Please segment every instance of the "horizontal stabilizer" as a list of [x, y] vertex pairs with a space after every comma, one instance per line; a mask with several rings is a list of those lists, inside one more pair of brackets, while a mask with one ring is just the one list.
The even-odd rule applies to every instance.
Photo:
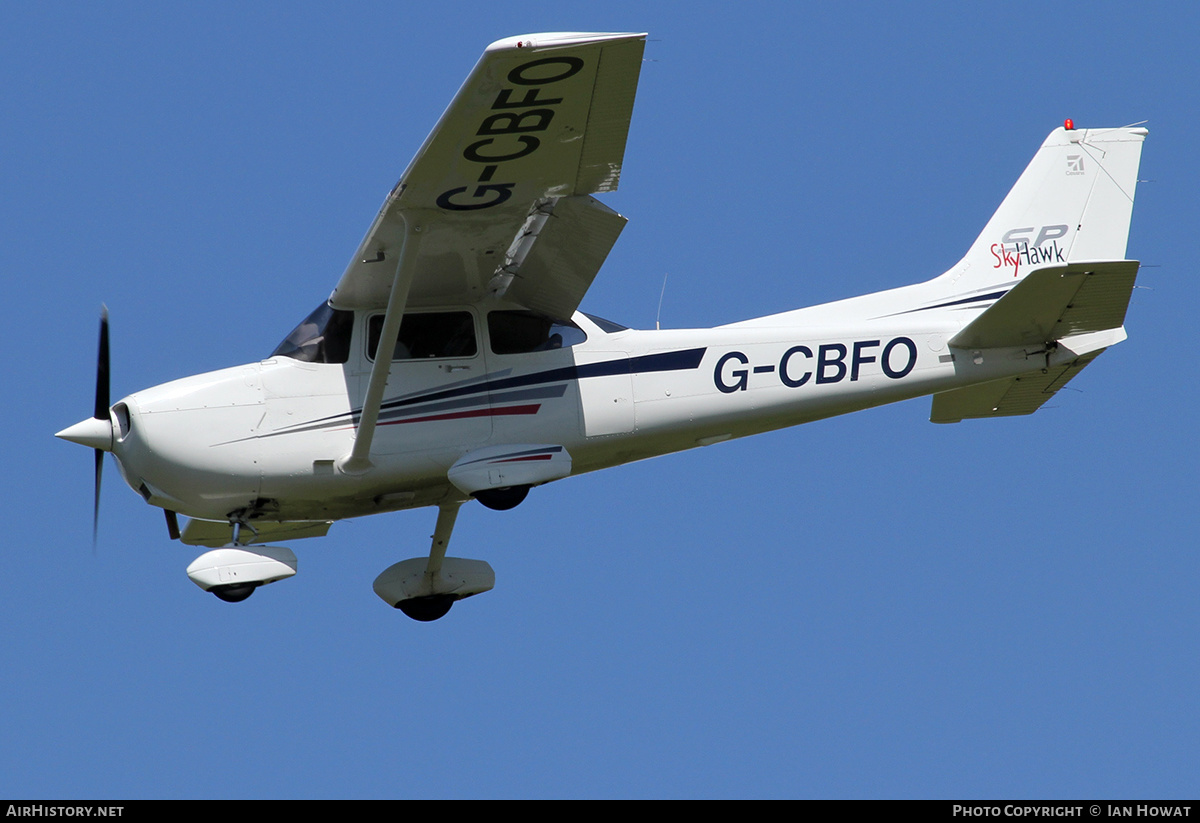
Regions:
[[[291, 522], [254, 522], [254, 532], [247, 528], [243, 529], [240, 536], [245, 545], [261, 544], [276, 541], [325, 536], [334, 521], [293, 521]], [[181, 534], [180, 540], [185, 544], [216, 548], [230, 545], [233, 540], [233, 528], [228, 522], [210, 521], [192, 518]]]
[[1053, 367], [1044, 372], [1040, 369], [1010, 378], [940, 393], [934, 395], [930, 420], [935, 423], [955, 423], [963, 419], [1025, 415], [1032, 414], [1105, 349], [1100, 349], [1082, 356], [1065, 365]]
[[980, 349], [1045, 344], [1068, 336], [1122, 327], [1139, 265], [1138, 261], [1107, 261], [1041, 268], [1032, 272], [949, 341], [950, 345], [957, 348]]

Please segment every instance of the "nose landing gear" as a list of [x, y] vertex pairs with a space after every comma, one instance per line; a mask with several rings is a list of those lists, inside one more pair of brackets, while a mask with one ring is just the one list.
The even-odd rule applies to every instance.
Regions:
[[297, 568], [297, 559], [290, 549], [280, 546], [257, 545], [250, 547], [241, 544], [242, 523], [234, 523], [233, 543], [201, 555], [187, 567], [188, 577], [199, 587], [226, 602], [240, 602], [251, 596], [258, 587], [295, 575]]
[[209, 592], [216, 596], [220, 600], [231, 603], [240, 602], [248, 598], [257, 589], [259, 584], [255, 583], [248, 584], [230, 584], [215, 586], [209, 589]]

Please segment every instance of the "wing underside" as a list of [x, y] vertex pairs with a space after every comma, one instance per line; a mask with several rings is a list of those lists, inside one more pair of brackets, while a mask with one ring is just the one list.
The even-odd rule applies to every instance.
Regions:
[[644, 45], [644, 34], [557, 34], [505, 39], [489, 47], [389, 196], [330, 298], [334, 307], [354, 309], [386, 307], [407, 224], [421, 231], [420, 245], [407, 302], [408, 307], [473, 303], [488, 295], [503, 296], [561, 319], [571, 316], [626, 221], [587, 195], [617, 189]]

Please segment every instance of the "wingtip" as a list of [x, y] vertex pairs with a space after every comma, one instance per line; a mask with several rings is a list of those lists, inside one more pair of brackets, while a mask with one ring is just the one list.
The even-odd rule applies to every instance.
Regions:
[[585, 45], [622, 40], [643, 39], [648, 35], [643, 33], [593, 32], [544, 32], [508, 37], [492, 42], [484, 52], [489, 53], [503, 51]]

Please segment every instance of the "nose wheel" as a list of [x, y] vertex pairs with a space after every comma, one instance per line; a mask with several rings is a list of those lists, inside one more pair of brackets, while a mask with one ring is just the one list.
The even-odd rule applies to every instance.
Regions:
[[286, 547], [263, 545], [246, 546], [235, 543], [205, 553], [190, 564], [187, 570], [188, 577], [203, 590], [211, 593], [224, 602], [234, 603], [243, 601], [252, 595], [257, 588], [292, 576], [296, 573], [297, 563], [295, 555]]
[[223, 585], [214, 587], [208, 590], [219, 599], [225, 602], [234, 603], [243, 601], [252, 595], [258, 586], [258, 584], [235, 584], [233, 585]]

